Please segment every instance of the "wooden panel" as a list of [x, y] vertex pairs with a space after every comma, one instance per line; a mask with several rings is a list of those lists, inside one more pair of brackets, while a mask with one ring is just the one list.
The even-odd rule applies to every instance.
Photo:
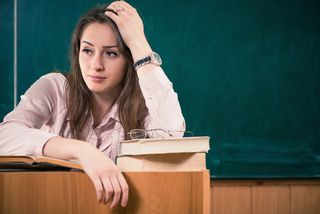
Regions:
[[288, 185], [284, 185], [280, 186], [275, 185], [267, 186], [269, 185], [265, 186], [252, 186], [252, 213], [267, 214], [271, 213], [274, 214], [289, 214], [289, 187]]
[[293, 214], [319, 214], [320, 212], [320, 185], [295, 185], [291, 186], [291, 200], [290, 213]]
[[212, 210], [214, 214], [250, 214], [251, 212], [251, 186], [231, 186], [217, 185], [213, 185], [213, 191], [212, 195], [213, 195], [212, 201], [213, 205], [213, 210]]
[[[320, 180], [315, 179], [303, 180], [294, 179], [290, 180], [211, 180], [211, 213], [217, 214], [242, 213], [262, 214], [266, 213], [301, 214], [320, 214]], [[250, 201], [251, 210], [249, 206], [247, 202], [243, 203], [245, 201]], [[249, 188], [252, 190], [249, 192], [244, 190]], [[244, 192], [242, 196], [241, 191]]]
[[124, 173], [129, 185], [129, 200], [126, 208], [117, 208], [110, 210], [108, 205], [99, 204], [96, 199], [95, 191], [87, 175], [81, 172], [0, 172], [0, 213], [7, 213], [5, 214], [17, 213], [85, 213], [147, 213], [209, 213], [209, 204], [207, 204], [209, 195], [209, 171], [202, 172], [138, 173]]
[[210, 214], [213, 214], [214, 213], [213, 198], [213, 188], [214, 190], [213, 185], [214, 187], [212, 180], [210, 183]]
[[[210, 174], [209, 169], [207, 172], [202, 174], [203, 177], [201, 179], [202, 184], [202, 188], [203, 192], [198, 195], [203, 198], [200, 200], [202, 200], [203, 213], [205, 214], [209, 214], [210, 212], [211, 203], [210, 205], [211, 199], [210, 201], [211, 197], [210, 180]], [[199, 200], [198, 198], [197, 200]]]
[[[5, 213], [9, 214], [20, 213], [74, 213], [78, 210], [73, 210], [72, 206], [65, 207], [63, 203], [71, 203], [77, 192], [68, 191], [67, 187], [70, 183], [74, 184], [76, 183], [74, 179], [70, 182], [70, 178], [65, 176], [63, 173], [56, 173], [51, 176], [44, 179], [37, 179], [48, 173], [34, 173], [29, 172], [17, 175], [17, 173], [0, 173], [0, 190], [1, 208], [0, 213]], [[87, 193], [88, 197], [92, 196], [94, 193], [90, 187]], [[82, 188], [86, 189], [86, 185], [84, 185]], [[88, 200], [88, 204], [90, 207], [90, 200]], [[50, 207], [49, 210], [42, 209]]]
[[126, 173], [125, 176], [130, 188], [136, 188], [129, 192], [131, 193], [130, 200], [126, 209], [130, 211], [129, 214], [133, 210], [138, 210], [138, 213], [157, 213], [161, 214], [166, 213], [209, 213], [209, 204], [204, 204], [209, 202], [210, 180], [208, 170], [204, 173], [200, 172], [184, 173], [173, 172], [167, 173]]

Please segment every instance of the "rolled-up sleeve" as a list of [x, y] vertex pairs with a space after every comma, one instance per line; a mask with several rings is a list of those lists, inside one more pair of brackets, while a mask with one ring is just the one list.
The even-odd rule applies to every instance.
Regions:
[[42, 149], [45, 143], [51, 138], [58, 135], [42, 131], [40, 128], [51, 118], [54, 107], [55, 108], [57, 93], [57, 85], [55, 83], [54, 77], [62, 74], [49, 74], [42, 77], [31, 86], [24, 95], [21, 96], [21, 100], [18, 105], [13, 111], [6, 115], [3, 121], [0, 125], [0, 155], [32, 155], [37, 156], [42, 155]]
[[[177, 94], [174, 90], [172, 84], [160, 66], [158, 68], [145, 72], [138, 73], [140, 87], [146, 103], [146, 106], [148, 110], [148, 114], [145, 120], [145, 129], [161, 129], [168, 130], [185, 131], [185, 121], [181, 109]], [[183, 132], [173, 132], [178, 137], [183, 135]], [[158, 137], [156, 136], [150, 136], [153, 137]]]

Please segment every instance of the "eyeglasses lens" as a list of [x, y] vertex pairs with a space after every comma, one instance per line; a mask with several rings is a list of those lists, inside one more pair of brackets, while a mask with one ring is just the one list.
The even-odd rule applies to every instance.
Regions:
[[130, 131], [130, 135], [131, 139], [142, 139], [146, 138], [146, 132], [143, 130], [135, 129], [137, 130], [132, 130]]

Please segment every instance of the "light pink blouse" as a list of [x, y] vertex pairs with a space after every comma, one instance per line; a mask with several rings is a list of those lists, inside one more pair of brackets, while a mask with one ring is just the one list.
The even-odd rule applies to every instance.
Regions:
[[[66, 80], [62, 74], [58, 73], [50, 73], [42, 77], [38, 80], [21, 96], [21, 100], [17, 107], [11, 112], [7, 114], [0, 126], [0, 155], [32, 155], [37, 156], [42, 155], [42, 149], [44, 145], [49, 139], [58, 135], [69, 138], [71, 138], [69, 122], [67, 115], [65, 91], [64, 89]], [[148, 110], [148, 114], [145, 120], [145, 129], [154, 129], [159, 128], [167, 130], [185, 130], [185, 122], [181, 110], [177, 95], [174, 91], [171, 83], [160, 66], [150, 72], [138, 73], [139, 82], [146, 104]], [[120, 141], [124, 139], [125, 132], [120, 122], [117, 110], [118, 105], [114, 104], [111, 110], [105, 116], [101, 123], [95, 128], [92, 127], [93, 123], [92, 115], [85, 126], [84, 131], [87, 142], [95, 146], [113, 160], [116, 158]]]

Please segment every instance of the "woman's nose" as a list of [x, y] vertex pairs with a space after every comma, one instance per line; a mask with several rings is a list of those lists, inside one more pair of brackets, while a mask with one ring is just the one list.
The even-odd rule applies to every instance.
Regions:
[[95, 70], [99, 71], [104, 70], [103, 60], [101, 56], [97, 55], [95, 55], [92, 61], [92, 68]]

